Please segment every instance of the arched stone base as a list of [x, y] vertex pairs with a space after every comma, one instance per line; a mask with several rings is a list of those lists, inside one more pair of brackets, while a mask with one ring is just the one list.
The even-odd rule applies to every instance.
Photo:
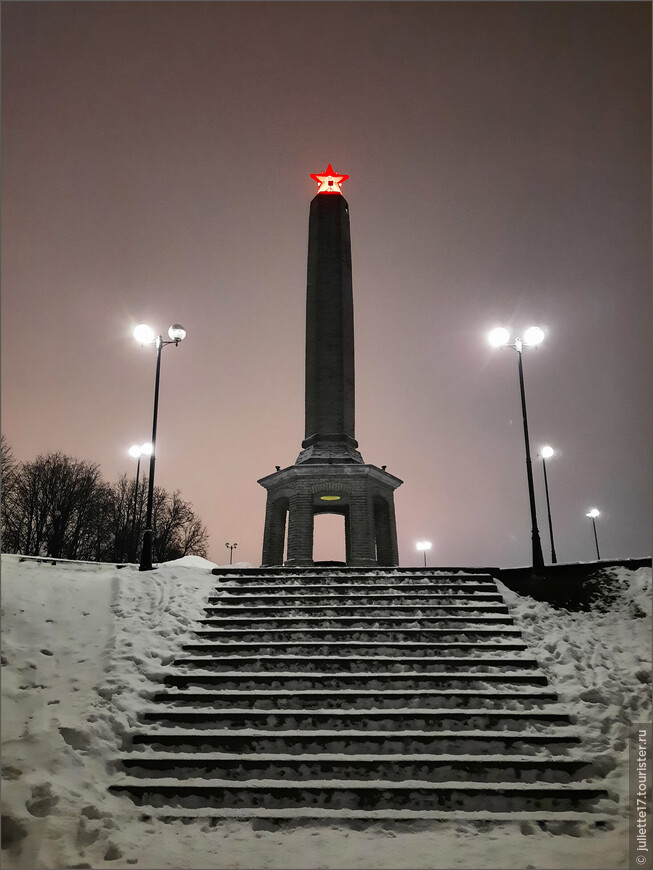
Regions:
[[[399, 564], [394, 503], [394, 491], [403, 481], [376, 466], [364, 464], [305, 464], [288, 467], [257, 481], [268, 491], [263, 546], [262, 567], [281, 566], [313, 566], [313, 527], [315, 513], [338, 513], [345, 517], [345, 545], [347, 566], [395, 566]], [[283, 559], [287, 520], [288, 528], [287, 559]]]

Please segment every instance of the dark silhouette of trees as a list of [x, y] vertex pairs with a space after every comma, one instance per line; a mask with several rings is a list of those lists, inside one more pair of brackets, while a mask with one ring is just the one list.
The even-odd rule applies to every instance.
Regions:
[[[3, 551], [60, 558], [115, 562], [137, 562], [145, 524], [147, 479], [142, 480], [136, 490], [136, 481], [123, 475], [113, 486], [102, 480], [98, 465], [57, 453], [40, 456], [30, 462], [17, 462], [3, 435], [2, 442], [2, 497], [1, 526]], [[182, 499], [179, 490], [169, 493], [161, 487], [155, 487], [153, 520], [155, 557], [160, 563], [191, 554], [207, 556], [208, 531], [188, 503]]]

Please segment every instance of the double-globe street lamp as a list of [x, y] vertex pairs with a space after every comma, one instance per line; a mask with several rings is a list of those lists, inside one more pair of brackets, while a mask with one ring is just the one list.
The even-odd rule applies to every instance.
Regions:
[[134, 328], [134, 337], [141, 345], [154, 344], [156, 348], [156, 366], [153, 421], [148, 486], [148, 494], [146, 520], [139, 571], [152, 570], [153, 531], [152, 526], [154, 483], [154, 479], [156, 452], [156, 442], [160, 372], [161, 352], [163, 347], [172, 344], [177, 345], [186, 337], [186, 330], [179, 324], [174, 324], [168, 329], [169, 340], [164, 340], [162, 335], [158, 335], [148, 325], [142, 324]]
[[152, 444], [148, 442], [141, 445], [134, 445], [130, 447], [128, 453], [133, 458], [137, 458], [137, 467], [135, 483], [132, 523], [129, 548], [130, 552], [129, 556], [130, 560], [135, 559], [136, 544], [135, 537], [136, 520], [138, 500], [138, 493], [141, 456], [151, 456], [153, 451]]
[[226, 548], [230, 549], [230, 563], [228, 564], [232, 565], [233, 554], [233, 550], [239, 545], [237, 543], [229, 544], [231, 543], [227, 543], [225, 544]]
[[525, 330], [523, 338], [516, 337], [513, 344], [509, 344], [510, 336], [509, 330], [503, 327], [498, 327], [488, 332], [488, 341], [494, 347], [510, 347], [517, 352], [521, 402], [525, 445], [532, 532], [532, 554], [533, 568], [535, 572], [542, 571], [544, 567], [544, 563], [537, 521], [534, 489], [525, 397], [522, 358], [523, 347], [535, 347], [543, 341], [545, 334], [541, 327], [533, 326]]
[[595, 542], [596, 550], [597, 560], [600, 560], [600, 557], [598, 541], [595, 519], [600, 516], [600, 512], [597, 508], [593, 508], [588, 512], [586, 514], [587, 517], [591, 518], [592, 522]]
[[557, 564], [557, 558], [555, 550], [551, 514], [548, 484], [546, 466], [546, 459], [551, 458], [555, 452], [553, 448], [549, 445], [542, 447], [539, 454], [542, 460], [547, 507], [548, 521], [550, 535], [551, 549], [551, 559], [553, 564]]

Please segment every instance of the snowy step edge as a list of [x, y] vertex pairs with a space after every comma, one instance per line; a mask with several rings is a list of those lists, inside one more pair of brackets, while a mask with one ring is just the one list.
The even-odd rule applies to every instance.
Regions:
[[517, 689], [504, 691], [492, 689], [425, 689], [421, 688], [411, 689], [296, 689], [219, 690], [196, 688], [198, 689], [156, 692], [174, 698], [183, 698], [189, 695], [230, 698], [234, 697], [266, 699], [283, 698], [292, 698], [305, 695], [314, 696], [343, 697], [347, 698], [384, 696], [391, 697], [420, 696], [441, 696], [450, 697], [454, 696], [519, 699], [542, 698], [556, 700], [559, 696], [555, 690], [534, 688], [523, 691]]
[[230, 671], [216, 672], [197, 668], [191, 673], [187, 671], [178, 671], [171, 669], [166, 671], [166, 676], [171, 676], [186, 678], [190, 676], [200, 676], [219, 677], [223, 679], [233, 678], [238, 680], [253, 679], [322, 679], [356, 678], [363, 679], [368, 678], [376, 680], [387, 678], [392, 679], [436, 679], [443, 678], [451, 680], [464, 679], [474, 679], [478, 680], [487, 679], [495, 680], [501, 678], [508, 681], [517, 679], [521, 681], [525, 678], [546, 679], [544, 672], [532, 670], [514, 672], [508, 671], [498, 672], [351, 672], [333, 673], [329, 672], [255, 671]]
[[402, 582], [365, 583], [355, 582], [344, 583], [340, 582], [326, 583], [322, 582], [308, 583], [277, 583], [273, 581], [266, 583], [236, 583], [232, 585], [226, 584], [216, 586], [211, 594], [217, 594], [221, 592], [233, 592], [238, 590], [237, 595], [241, 590], [244, 594], [269, 590], [288, 591], [286, 590], [344, 589], [365, 590], [362, 594], [368, 594], [367, 590], [397, 590], [422, 589], [434, 591], [440, 589], [484, 591], [493, 594], [501, 594], [495, 581], [488, 579], [469, 580], [463, 581], [452, 581], [441, 578], [433, 581], [426, 580]]
[[116, 753], [114, 761], [155, 760], [182, 762], [187, 761], [208, 762], [232, 761], [239, 762], [244, 761], [305, 764], [320, 762], [334, 762], [353, 763], [358, 762], [381, 763], [400, 763], [423, 764], [432, 763], [443, 766], [451, 764], [481, 763], [510, 765], [523, 764], [538, 766], [577, 764], [592, 764], [605, 758], [606, 754], [591, 756], [562, 755], [542, 757], [538, 756], [517, 755], [486, 754], [482, 756], [467, 754], [444, 754], [438, 755], [423, 753], [418, 754], [356, 753], [264, 753], [180, 752], [155, 750], [146, 747], [138, 751]]
[[576, 811], [498, 811], [494, 813], [490, 811], [434, 810], [379, 809], [361, 810], [302, 807], [269, 809], [265, 808], [227, 808], [223, 809], [203, 808], [192, 809], [159, 807], [142, 803], [138, 808], [141, 816], [154, 817], [162, 820], [189, 819], [250, 819], [254, 818], [269, 819], [338, 819], [344, 822], [351, 820], [385, 820], [392, 821], [429, 820], [450, 822], [469, 821], [505, 823], [540, 822], [564, 823], [569, 822], [586, 823], [593, 826], [609, 824], [613, 818], [603, 812], [599, 813]]
[[[503, 625], [498, 627], [490, 627], [478, 626], [471, 628], [456, 627], [446, 628], [430, 628], [406, 626], [391, 628], [337, 628], [321, 626], [317, 627], [295, 628], [244, 628], [214, 629], [203, 627], [191, 630], [196, 634], [203, 636], [251, 635], [290, 634], [322, 635], [327, 634], [359, 634], [363, 633], [376, 635], [386, 636], [390, 633], [405, 634], [456, 635], [463, 637], [470, 635], [487, 634], [507, 634], [521, 636], [521, 629], [515, 626]], [[201, 624], [206, 620], [199, 620]]]
[[345, 717], [378, 718], [389, 718], [427, 716], [441, 716], [445, 718], [467, 718], [479, 716], [533, 719], [569, 718], [569, 714], [555, 709], [530, 711], [493, 710], [473, 708], [454, 709], [450, 708], [384, 708], [350, 710], [322, 708], [311, 709], [253, 710], [249, 708], [227, 708], [216, 711], [208, 711], [192, 707], [155, 707], [139, 711], [139, 715], [151, 715], [164, 716], [169, 714], [180, 715], [210, 715], [216, 718], [234, 716], [279, 716], [283, 717], [302, 716], [326, 716], [330, 718]]
[[377, 610], [424, 610], [441, 611], [446, 610], [491, 612], [495, 611], [508, 612], [508, 606], [499, 602], [492, 604], [480, 605], [468, 604], [464, 605], [446, 604], [398, 604], [389, 602], [381, 604], [368, 603], [364, 604], [345, 604], [311, 605], [307, 606], [302, 604], [270, 604], [266, 605], [254, 604], [235, 604], [231, 602], [227, 603], [206, 604], [204, 610], [221, 611], [228, 610], [240, 613], [254, 613], [264, 611], [287, 610], [301, 610], [321, 612], [335, 610], [356, 611]]
[[233, 663], [238, 662], [277, 662], [281, 661], [303, 663], [330, 661], [334, 663], [346, 662], [351, 663], [390, 663], [394, 664], [409, 663], [416, 664], [433, 663], [489, 665], [502, 664], [527, 664], [538, 665], [538, 660], [534, 658], [516, 656], [512, 655], [503, 657], [499, 656], [490, 657], [476, 656], [411, 656], [407, 655], [395, 656], [352, 655], [340, 656], [301, 654], [294, 655], [290, 654], [274, 655], [267, 654], [233, 655], [198, 655], [175, 658], [174, 665], [185, 664], [191, 662]]
[[432, 622], [470, 623], [483, 622], [512, 623], [514, 619], [508, 613], [495, 616], [422, 616], [414, 618], [407, 616], [333, 616], [327, 615], [321, 618], [308, 616], [252, 617], [246, 618], [246, 613], [240, 616], [208, 617], [197, 620], [202, 623], [223, 624], [239, 623], [245, 620], [249, 623], [265, 623], [269, 622], [282, 623], [310, 622], [317, 621], [319, 627], [326, 620], [339, 623], [350, 622], [367, 622], [371, 621], [398, 622], [417, 622], [421, 620]]
[[112, 783], [112, 788], [175, 788], [196, 789], [204, 791], [221, 788], [231, 790], [327, 789], [348, 791], [355, 790], [399, 791], [418, 790], [434, 792], [447, 791], [458, 791], [472, 793], [532, 792], [543, 795], [561, 792], [607, 796], [608, 790], [602, 786], [577, 783], [547, 783], [450, 781], [434, 783], [428, 780], [405, 780], [400, 782], [393, 780], [352, 780], [330, 779], [296, 780], [258, 779], [245, 780], [163, 777], [152, 779], [126, 776]]
[[272, 595], [264, 593], [258, 595], [234, 594], [228, 589], [220, 589], [218, 594], [213, 593], [206, 599], [210, 602], [227, 601], [244, 605], [250, 603], [257, 604], [262, 601], [282, 601], [291, 600], [304, 601], [316, 599], [320, 601], [333, 601], [344, 598], [350, 601], [367, 601], [371, 599], [378, 600], [389, 598], [403, 601], [413, 598], [420, 598], [426, 601], [435, 601], [442, 598], [458, 601], [478, 601], [485, 603], [505, 604], [504, 598], [498, 589], [494, 592], [414, 592], [410, 594], [406, 592], [383, 592], [369, 593], [365, 592], [319, 593], [315, 594], [310, 592], [276, 592]]
[[439, 649], [449, 649], [478, 650], [483, 652], [489, 650], [496, 652], [505, 650], [530, 652], [528, 645], [522, 641], [506, 641], [502, 642], [486, 641], [477, 642], [463, 641], [459, 642], [383, 641], [303, 641], [233, 641], [224, 643], [213, 641], [197, 642], [190, 644], [182, 644], [182, 649], [202, 647], [206, 649], [224, 651], [245, 648], [259, 649], [264, 648], [288, 648], [312, 646], [325, 646], [338, 648], [359, 647], [379, 649], [389, 648], [438, 650]]
[[176, 727], [158, 728], [149, 724], [147, 729], [129, 733], [127, 737], [150, 735], [158, 737], [167, 736], [173, 738], [196, 737], [224, 738], [243, 737], [256, 737], [269, 740], [302, 737], [313, 739], [320, 737], [341, 739], [348, 738], [366, 739], [376, 738], [388, 741], [403, 738], [442, 740], [447, 739], [455, 740], [464, 739], [500, 740], [509, 739], [517, 741], [530, 740], [540, 741], [551, 740], [558, 742], [568, 739], [575, 741], [581, 739], [583, 733], [567, 726], [561, 726], [555, 729], [555, 734], [545, 732], [503, 731], [499, 732], [485, 729], [455, 730], [444, 730], [438, 731], [417, 729], [389, 731], [357, 730], [353, 729], [304, 729], [262, 730], [257, 728], [203, 729]]

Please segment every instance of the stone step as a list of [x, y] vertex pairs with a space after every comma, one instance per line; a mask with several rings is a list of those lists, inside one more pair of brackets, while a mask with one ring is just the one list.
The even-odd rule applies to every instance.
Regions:
[[307, 780], [280, 782], [274, 779], [243, 782], [215, 779], [194, 779], [181, 782], [172, 778], [141, 779], [134, 777], [126, 777], [110, 787], [111, 792], [126, 793], [139, 805], [148, 804], [153, 797], [162, 798], [174, 806], [203, 806], [221, 808], [263, 805], [267, 808], [299, 807], [313, 804], [335, 808], [366, 809], [383, 809], [390, 803], [393, 808], [412, 809], [486, 810], [489, 801], [498, 809], [507, 812], [511, 810], [538, 811], [588, 810], [609, 793], [604, 789], [577, 783], [553, 784], [462, 782], [434, 783], [417, 779], [406, 782], [353, 780]]
[[403, 730], [434, 728], [449, 730], [465, 729], [496, 730], [537, 729], [542, 726], [571, 724], [569, 714], [558, 711], [521, 711], [470, 709], [465, 710], [408, 708], [391, 710], [326, 710], [322, 709], [254, 710], [249, 709], [199, 710], [195, 708], [161, 707], [143, 712], [142, 719], [149, 723], [185, 723], [193, 727], [205, 724], [215, 728], [272, 728], [280, 730], [340, 729], [385, 730], [390, 734], [399, 727]]
[[229, 604], [207, 605], [204, 609], [208, 615], [232, 615], [254, 617], [287, 616], [321, 618], [326, 615], [330, 618], [337, 617], [341, 614], [359, 617], [379, 616], [390, 617], [397, 613], [396, 619], [440, 615], [446, 617], [459, 615], [463, 617], [479, 615], [478, 616], [508, 615], [508, 609], [505, 604], [485, 605], [407, 605], [403, 604], [387, 605], [366, 604], [362, 605], [327, 605], [306, 607], [302, 605], [240, 606]]
[[365, 594], [380, 592], [392, 592], [397, 594], [397, 590], [410, 590], [411, 594], [417, 590], [450, 594], [468, 594], [472, 592], [483, 592], [498, 595], [498, 589], [495, 582], [491, 580], [459, 581], [444, 580], [420, 581], [399, 581], [392, 583], [326, 582], [321, 578], [316, 578], [316, 582], [298, 581], [294, 583], [277, 584], [273, 582], [266, 584], [255, 584], [243, 582], [231, 584], [225, 583], [215, 587], [215, 593], [222, 592], [241, 594], [269, 593], [272, 588], [277, 592], [300, 594], [297, 590], [306, 589], [315, 594], [315, 590], [324, 590], [323, 594], [329, 594], [327, 590], [334, 590], [346, 594], [345, 590], [365, 590]]
[[398, 781], [418, 778], [429, 782], [468, 781], [482, 778], [483, 782], [568, 782], [586, 779], [591, 776], [594, 769], [594, 759], [562, 756], [539, 758], [526, 756], [486, 755], [482, 757], [469, 755], [394, 755], [382, 754], [353, 756], [342, 753], [317, 753], [297, 755], [261, 753], [253, 755], [198, 752], [121, 753], [116, 760], [125, 770], [133, 775], [169, 776], [173, 768], [176, 776], [211, 778], [217, 774], [222, 778], [245, 780], [257, 778], [299, 780], [303, 778], [385, 780]]
[[494, 593], [483, 592], [446, 594], [424, 592], [416, 594], [403, 591], [392, 593], [366, 593], [336, 594], [332, 593], [318, 594], [299, 592], [285, 592], [272, 594], [246, 595], [241, 591], [237, 594], [232, 594], [232, 588], [220, 590], [220, 595], [211, 595], [208, 599], [209, 605], [227, 601], [246, 605], [273, 602], [291, 602], [323, 604], [342, 603], [347, 604], [371, 600], [398, 601], [416, 603], [422, 601], [426, 603], [456, 604], [462, 602], [495, 603], [504, 604], [504, 598], [498, 591]]
[[492, 577], [496, 567], [471, 568], [457, 566], [435, 567], [368, 566], [323, 565], [293, 566], [230, 567], [214, 568], [210, 574], [226, 579], [246, 580], [255, 577], [277, 580], [285, 578], [345, 577], [382, 578], [394, 577], [417, 578], [446, 577], [459, 578]]
[[523, 657], [505, 656], [466, 657], [448, 656], [441, 657], [429, 656], [350, 656], [284, 655], [226, 655], [222, 652], [218, 654], [189, 656], [173, 660], [172, 665], [176, 667], [198, 667], [215, 671], [240, 669], [277, 672], [289, 667], [307, 673], [318, 671], [333, 673], [346, 672], [369, 672], [390, 669], [394, 672], [419, 671], [436, 667], [454, 671], [461, 668], [480, 673], [494, 672], [498, 668], [516, 667], [523, 669], [538, 668], [537, 660]]
[[461, 651], [475, 658], [481, 658], [487, 655], [488, 651], [501, 651], [506, 652], [527, 651], [526, 643], [512, 641], [475, 643], [467, 642], [459, 642], [454, 644], [447, 642], [371, 642], [359, 641], [342, 642], [320, 641], [310, 642], [294, 641], [276, 642], [264, 641], [246, 642], [234, 641], [222, 643], [207, 640], [200, 643], [182, 644], [182, 650], [188, 652], [200, 652], [224, 654], [242, 653], [246, 651], [255, 652], [265, 655], [271, 653], [308, 655], [328, 652], [332, 658], [346, 654], [366, 651], [389, 653], [394, 651], [398, 653], [409, 652], [422, 657], [432, 656], [434, 653], [455, 655]]
[[370, 624], [378, 628], [398, 626], [399, 628], [414, 627], [411, 623], [428, 626], [440, 623], [456, 627], [468, 626], [473, 627], [484, 624], [505, 625], [513, 625], [513, 619], [508, 615], [501, 614], [489, 616], [456, 616], [452, 615], [440, 616], [421, 616], [412, 618], [405, 616], [336, 616], [326, 615], [320, 618], [296, 616], [275, 617], [271, 616], [252, 617], [242, 616], [208, 617], [197, 620], [200, 624], [218, 627], [223, 626], [228, 628], [242, 626], [268, 627], [275, 628], [295, 627], [314, 628], [336, 627], [348, 625]]
[[343, 644], [360, 640], [363, 635], [373, 638], [380, 638], [381, 642], [402, 641], [418, 637], [431, 641], [440, 638], [452, 638], [450, 644], [458, 640], [466, 642], [471, 638], [506, 637], [521, 639], [521, 630], [515, 626], [495, 625], [491, 626], [432, 628], [396, 628], [392, 629], [351, 627], [345, 628], [322, 627], [318, 628], [285, 628], [280, 629], [262, 628], [196, 628], [193, 633], [199, 637], [223, 639], [229, 637], [245, 640], [255, 640], [260, 643], [271, 640], [280, 642], [285, 640], [317, 642], [316, 638], [334, 639]]
[[184, 746], [215, 746], [223, 751], [286, 753], [319, 752], [415, 754], [454, 754], [458, 753], [479, 755], [505, 753], [525, 754], [546, 751], [551, 755], [562, 749], [576, 747], [580, 742], [579, 732], [560, 726], [552, 732], [532, 731], [455, 730], [434, 732], [417, 729], [388, 732], [354, 729], [289, 729], [284, 731], [256, 729], [221, 729], [159, 728], [135, 732], [131, 736], [133, 745], [166, 746], [182, 750]]
[[533, 685], [548, 685], [547, 676], [540, 672], [530, 671], [477, 673], [473, 672], [444, 672], [438, 671], [414, 673], [376, 672], [336, 673], [316, 672], [312, 673], [296, 672], [247, 672], [243, 671], [213, 672], [199, 669], [182, 673], [171, 672], [164, 676], [165, 685], [187, 686], [193, 684], [219, 685], [225, 688], [248, 688], [252, 686], [269, 684], [273, 687], [280, 688], [287, 684], [286, 688], [303, 689], [322, 687], [331, 689], [340, 688], [352, 683], [358, 683], [360, 688], [397, 688], [404, 687], [407, 691], [419, 688], [428, 688], [447, 685], [451, 688], [467, 683], [475, 683], [477, 688], [487, 683], [501, 683], [504, 687], [512, 684], [525, 683]]
[[467, 823], [485, 828], [489, 824], [500, 824], [506, 826], [536, 825], [545, 832], [579, 837], [592, 835], [595, 830], [613, 829], [614, 825], [613, 815], [607, 813], [572, 811], [499, 811], [483, 810], [479, 811], [391, 809], [371, 810], [335, 809], [313, 806], [278, 808], [271, 809], [263, 807], [231, 808], [205, 808], [192, 809], [177, 807], [172, 808], [141, 804], [143, 811], [138, 815], [141, 822], [155, 818], [163, 822], [173, 822], [178, 820], [195, 821], [213, 825], [224, 820], [268, 820], [277, 827], [312, 820], [335, 821], [340, 828], [353, 824], [357, 832], [365, 824], [375, 825], [379, 822], [401, 823], [402, 829], [414, 822], [421, 827], [423, 821]]
[[299, 702], [305, 710], [314, 705], [318, 708], [347, 709], [394, 709], [419, 704], [423, 707], [436, 706], [457, 709], [465, 709], [470, 706], [492, 709], [497, 705], [519, 709], [537, 708], [558, 700], [557, 693], [548, 689], [524, 688], [512, 690], [480, 689], [438, 689], [429, 688], [415, 690], [389, 689], [291, 690], [269, 689], [244, 691], [238, 690], [182, 689], [157, 692], [151, 699], [154, 703], [189, 705], [195, 703], [205, 709], [212, 704], [219, 709], [237, 704], [241, 708], [284, 710], [294, 706]]

